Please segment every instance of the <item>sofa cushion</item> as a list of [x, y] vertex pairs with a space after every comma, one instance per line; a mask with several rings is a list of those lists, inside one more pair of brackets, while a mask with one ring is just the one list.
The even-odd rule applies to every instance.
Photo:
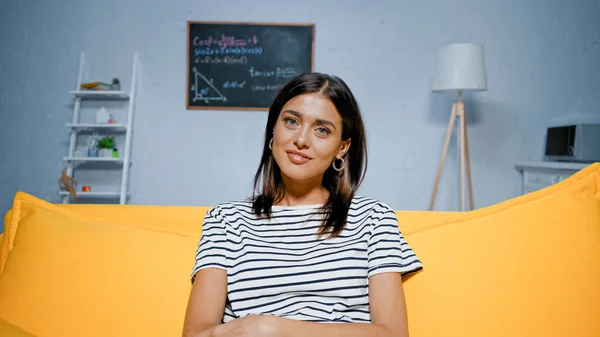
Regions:
[[[125, 206], [113, 204], [54, 204], [55, 210], [62, 210], [88, 218], [102, 219], [105, 223], [126, 223], [131, 226], [153, 230], [168, 230], [187, 235], [198, 235], [205, 213], [211, 207], [203, 206], [172, 206], [130, 205]], [[4, 225], [4, 242], [0, 244], [0, 273], [10, 251], [21, 220], [29, 213], [31, 208], [44, 201], [29, 194], [22, 192], [17, 192], [14, 198], [13, 207], [5, 214]]]
[[13, 337], [35, 337], [34, 335], [11, 323], [5, 320], [1, 317], [0, 318], [0, 336]]
[[21, 193], [13, 214], [8, 234], [12, 242], [0, 279], [0, 317], [38, 336], [175, 336], [180, 335], [190, 288], [189, 277], [201, 228], [202, 219], [197, 219], [198, 225], [195, 231], [181, 229], [176, 226], [150, 229], [140, 223], [111, 220], [80, 214]]
[[539, 337], [600, 336], [600, 164], [594, 164], [556, 185], [488, 207], [465, 213], [446, 223], [433, 224], [407, 235], [407, 240], [424, 263], [424, 270], [406, 280], [405, 285], [409, 317], [410, 335], [414, 337], [435, 336], [453, 337], [476, 336], [496, 337], [515, 336]]

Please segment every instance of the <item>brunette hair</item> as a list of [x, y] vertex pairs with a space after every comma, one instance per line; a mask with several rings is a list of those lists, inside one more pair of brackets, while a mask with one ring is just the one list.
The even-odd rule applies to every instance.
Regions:
[[[270, 217], [273, 203], [283, 197], [284, 191], [280, 170], [269, 147], [274, 128], [283, 107], [286, 103], [295, 97], [303, 94], [318, 93], [330, 100], [336, 108], [342, 119], [342, 141], [351, 138], [350, 148], [344, 156], [345, 168], [340, 172], [336, 171], [330, 166], [325, 173], [323, 179], [323, 185], [330, 193], [328, 200], [323, 206], [326, 216], [318, 234], [330, 233], [331, 238], [339, 235], [344, 228], [351, 203], [354, 196], [364, 178], [367, 165], [367, 153], [365, 129], [358, 104], [350, 89], [344, 81], [338, 77], [319, 73], [308, 73], [296, 76], [282, 87], [272, 102], [268, 114], [262, 155], [260, 163], [254, 179], [253, 212], [258, 216]], [[262, 177], [262, 185], [259, 189]]]

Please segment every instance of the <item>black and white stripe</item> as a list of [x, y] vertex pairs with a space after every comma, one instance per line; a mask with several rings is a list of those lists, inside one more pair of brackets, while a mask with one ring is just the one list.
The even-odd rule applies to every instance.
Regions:
[[318, 238], [316, 233], [323, 216], [317, 205], [305, 206], [273, 206], [273, 219], [260, 219], [254, 216], [249, 202], [232, 202], [221, 204], [213, 208], [206, 214], [196, 256], [196, 262], [192, 272], [192, 280], [198, 270], [205, 268], [219, 268], [227, 270], [228, 280], [228, 299], [224, 314], [223, 322], [251, 314], [275, 315], [300, 320], [322, 322], [370, 322], [368, 290], [368, 277], [379, 273], [388, 272], [410, 273], [422, 269], [421, 263], [399, 230], [395, 211], [385, 203], [367, 197], [355, 197], [351, 204], [346, 226], [340, 236], [332, 239]]

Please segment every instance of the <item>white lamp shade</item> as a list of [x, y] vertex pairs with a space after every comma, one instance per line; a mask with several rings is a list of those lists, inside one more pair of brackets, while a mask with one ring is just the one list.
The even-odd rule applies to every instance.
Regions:
[[469, 43], [459, 43], [445, 46], [438, 54], [436, 69], [434, 78], [432, 84], [432, 91], [482, 91], [487, 90], [487, 78], [486, 73], [483, 47], [481, 45]]

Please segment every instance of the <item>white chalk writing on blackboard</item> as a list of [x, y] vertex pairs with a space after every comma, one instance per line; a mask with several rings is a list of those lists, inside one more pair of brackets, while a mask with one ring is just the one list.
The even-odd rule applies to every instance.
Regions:
[[228, 36], [224, 34], [221, 34], [221, 38], [216, 40], [213, 36], [209, 36], [205, 39], [201, 39], [196, 36], [193, 41], [194, 46], [206, 46], [211, 47], [214, 45], [218, 45], [219, 47], [240, 46], [254, 45], [258, 44], [258, 38], [254, 35], [246, 39], [241, 39], [234, 36]]
[[246, 81], [225, 81], [223, 85], [223, 88], [239, 88], [241, 89], [245, 87]]
[[282, 84], [276, 84], [272, 85], [253, 85], [251, 90], [254, 91], [275, 91], [279, 90], [282, 86]]
[[216, 64], [239, 65], [244, 65], [248, 63], [248, 60], [246, 56], [226, 56], [222, 57], [216, 56], [203, 56], [195, 58], [195, 63], [200, 64]]
[[256, 70], [252, 65], [249, 70], [251, 77], [263, 77], [286, 78], [291, 78], [297, 75], [298, 71], [292, 67], [276, 67], [275, 69], [267, 70]]

